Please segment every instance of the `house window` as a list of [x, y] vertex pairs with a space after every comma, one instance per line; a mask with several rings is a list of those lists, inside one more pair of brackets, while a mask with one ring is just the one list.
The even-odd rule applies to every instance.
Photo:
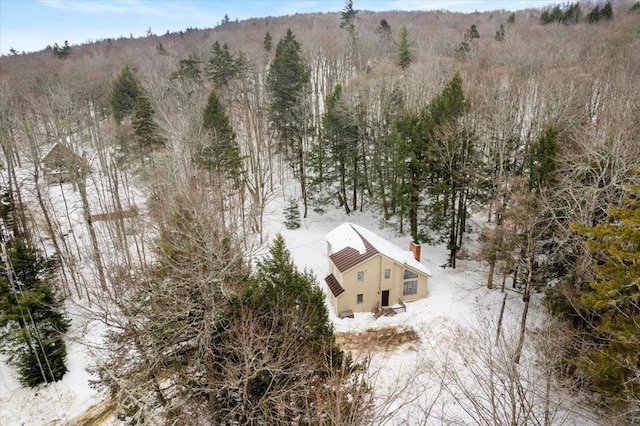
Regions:
[[357, 274], [357, 281], [360, 282], [364, 281], [364, 271], [358, 271]]
[[358, 304], [362, 304], [363, 302], [363, 294], [357, 294], [357, 302]]
[[384, 270], [384, 279], [390, 279], [391, 273], [391, 269], [388, 268]]
[[409, 280], [403, 282], [403, 296], [413, 295], [417, 294], [418, 281], [416, 280]]
[[412, 271], [405, 269], [404, 272], [404, 278], [405, 280], [410, 279], [418, 278], [418, 275]]
[[417, 294], [418, 280], [417, 281], [418, 275], [412, 271], [405, 268], [403, 278], [404, 278], [403, 285], [403, 296], [408, 296]]

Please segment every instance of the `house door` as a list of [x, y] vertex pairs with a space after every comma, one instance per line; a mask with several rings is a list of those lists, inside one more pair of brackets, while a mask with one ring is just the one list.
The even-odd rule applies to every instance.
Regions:
[[386, 290], [382, 291], [382, 301], [381, 305], [382, 307], [386, 307], [389, 306], [389, 290]]

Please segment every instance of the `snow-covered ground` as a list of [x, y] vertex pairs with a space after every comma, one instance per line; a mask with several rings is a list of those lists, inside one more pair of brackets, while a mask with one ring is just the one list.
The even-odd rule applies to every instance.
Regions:
[[[375, 424], [475, 424], [474, 416], [465, 411], [464, 396], [467, 390], [482, 392], [483, 387], [467, 364], [476, 357], [481, 360], [495, 334], [495, 324], [502, 304], [503, 292], [486, 289], [486, 269], [481, 263], [470, 260], [459, 260], [457, 269], [443, 268], [447, 255], [444, 245], [429, 246], [422, 244], [422, 262], [432, 272], [427, 299], [408, 303], [406, 312], [393, 316], [376, 319], [369, 313], [356, 313], [354, 319], [338, 319], [326, 299], [335, 331], [353, 333], [384, 327], [400, 327], [415, 330], [420, 340], [386, 350], [377, 348], [354, 353], [356, 360], [368, 364], [367, 380], [374, 388], [376, 408], [380, 414]], [[0, 363], [0, 425], [56, 425], [73, 424], [72, 420], [105, 399], [105, 395], [92, 388], [88, 382], [94, 379], [86, 369], [94, 362], [91, 356], [93, 345], [99, 345], [103, 329], [81, 305], [87, 301], [78, 300], [68, 304], [68, 312], [72, 319], [72, 326], [67, 342], [69, 372], [60, 382], [32, 389], [21, 388], [13, 372], [4, 362]], [[278, 198], [270, 203], [265, 214], [266, 239], [270, 241], [277, 232], [283, 235], [297, 265], [312, 271], [320, 284], [328, 270], [324, 235], [343, 222], [350, 221], [373, 231], [404, 249], [408, 249], [409, 237], [397, 235], [391, 228], [382, 228], [372, 214], [355, 212], [348, 216], [337, 207], [321, 216], [311, 211], [298, 230], [287, 230], [283, 223], [284, 199]], [[503, 329], [508, 339], [518, 330], [523, 305], [520, 294], [508, 290]], [[568, 395], [560, 395], [559, 400], [570, 399], [560, 409], [556, 424], [588, 424], [589, 420], [571, 411], [575, 408]], [[527, 323], [528, 329], [535, 330], [545, 322], [538, 296], [534, 296]], [[530, 344], [525, 344], [522, 377], [538, 379], [534, 368], [536, 360]], [[48, 187], [53, 204], [61, 202], [60, 187]], [[72, 209], [72, 221], [81, 220], [81, 212]], [[486, 371], [491, 367], [479, 364], [477, 371]], [[78, 196], [68, 187], [68, 198]], [[81, 240], [87, 236], [77, 235]]]

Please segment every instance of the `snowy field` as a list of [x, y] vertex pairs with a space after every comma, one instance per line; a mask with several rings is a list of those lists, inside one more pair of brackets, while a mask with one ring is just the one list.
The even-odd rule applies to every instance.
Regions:
[[[393, 425], [446, 424], [477, 424], [479, 420], [469, 411], [469, 397], [475, 394], [478, 398], [499, 399], [490, 403], [493, 407], [509, 403], [509, 395], [500, 395], [500, 389], [487, 392], [488, 388], [499, 387], [498, 379], [493, 383], [485, 383], [485, 377], [500, 377], [500, 352], [491, 350], [503, 296], [499, 289], [486, 290], [486, 267], [479, 262], [461, 259], [456, 270], [441, 267], [447, 260], [446, 247], [442, 245], [430, 246], [422, 244], [421, 262], [431, 270], [427, 299], [408, 303], [406, 312], [390, 317], [374, 318], [371, 313], [356, 313], [353, 319], [337, 319], [327, 299], [327, 304], [335, 330], [342, 333], [357, 333], [367, 330], [389, 327], [414, 330], [419, 340], [387, 348], [373, 347], [352, 352], [355, 360], [368, 365], [367, 380], [374, 389], [374, 402], [378, 415], [372, 423]], [[83, 308], [81, 300], [66, 306], [73, 323], [67, 341], [69, 371], [60, 382], [32, 389], [21, 388], [14, 373], [4, 362], [0, 363], [0, 425], [52, 425], [83, 424], [76, 420], [92, 407], [99, 412], [105, 405], [105, 396], [92, 388], [89, 383], [94, 378], [86, 370], [93, 363], [92, 348], [99, 344], [104, 327]], [[408, 250], [409, 236], [398, 236], [391, 228], [382, 228], [372, 214], [355, 212], [348, 216], [337, 207], [321, 216], [311, 211], [298, 230], [287, 230], [283, 223], [284, 198], [277, 198], [270, 203], [265, 214], [265, 234], [269, 242], [278, 232], [283, 235], [298, 267], [311, 270], [323, 287], [328, 268], [324, 235], [345, 221], [356, 223], [391, 241], [404, 250]], [[549, 424], [599, 424], [588, 412], [578, 410], [574, 400], [560, 389], [550, 397], [558, 403]], [[530, 402], [535, 403], [534, 392], [545, 387], [536, 368], [536, 357], [532, 349], [531, 339], [527, 337], [518, 376], [524, 385], [524, 392], [531, 392]], [[509, 289], [502, 329], [506, 340], [513, 339], [518, 331], [523, 304], [519, 293]], [[544, 323], [539, 294], [532, 298], [532, 305], [527, 322], [528, 336], [535, 333]], [[62, 200], [61, 187], [49, 187], [51, 202], [57, 205]], [[82, 221], [80, 210], [72, 208], [68, 222], [72, 228], [81, 227], [72, 223]], [[72, 204], [77, 194], [69, 187], [66, 191], [67, 202]], [[493, 353], [490, 364], [486, 362], [487, 353]], [[117, 424], [113, 419], [102, 424]], [[76, 238], [83, 240], [85, 236], [78, 234]]]

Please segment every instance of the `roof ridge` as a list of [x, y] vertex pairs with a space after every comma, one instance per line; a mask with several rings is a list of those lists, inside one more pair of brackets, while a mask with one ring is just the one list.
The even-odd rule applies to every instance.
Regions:
[[352, 228], [361, 239], [365, 247], [365, 253], [362, 255], [366, 255], [369, 254], [370, 249], [372, 253], [369, 256], [373, 255], [377, 253], [380, 253], [378, 249], [372, 244], [354, 227], [352, 223], [350, 223], [351, 228]]

